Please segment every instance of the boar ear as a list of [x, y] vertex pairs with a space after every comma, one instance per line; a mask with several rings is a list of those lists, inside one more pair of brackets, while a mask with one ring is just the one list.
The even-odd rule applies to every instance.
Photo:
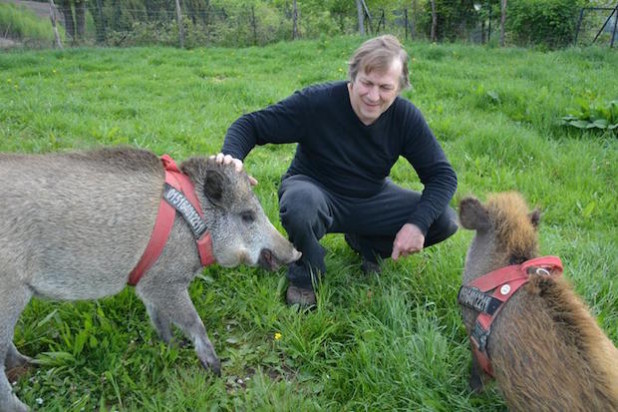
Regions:
[[216, 205], [220, 205], [223, 197], [224, 180], [224, 176], [217, 170], [212, 169], [207, 172], [204, 184], [204, 194], [210, 201]]
[[533, 212], [529, 213], [528, 218], [529, 216], [530, 221], [536, 230], [538, 227], [540, 222], [541, 214], [540, 210], [539, 209], [535, 209]]
[[469, 230], [484, 231], [490, 229], [490, 221], [488, 212], [478, 199], [471, 197], [463, 199], [460, 203], [459, 212], [459, 219], [461, 226]]

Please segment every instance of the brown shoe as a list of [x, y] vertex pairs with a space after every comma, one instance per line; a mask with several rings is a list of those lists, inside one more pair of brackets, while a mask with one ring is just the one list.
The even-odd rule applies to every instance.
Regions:
[[296, 305], [296, 304], [303, 308], [308, 308], [316, 306], [316, 296], [313, 290], [311, 289], [300, 288], [300, 287], [290, 284], [288, 287], [286, 295], [286, 302], [289, 306]]
[[377, 275], [381, 274], [381, 268], [379, 264], [379, 263], [372, 262], [364, 258], [362, 258], [361, 267], [361, 271], [366, 275]]

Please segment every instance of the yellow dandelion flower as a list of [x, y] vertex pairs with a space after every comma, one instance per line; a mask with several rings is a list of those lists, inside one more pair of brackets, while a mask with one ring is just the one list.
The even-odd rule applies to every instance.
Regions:
[[282, 338], [282, 334], [280, 332], [276, 332], [274, 335], [274, 339], [276, 340], [280, 340]]

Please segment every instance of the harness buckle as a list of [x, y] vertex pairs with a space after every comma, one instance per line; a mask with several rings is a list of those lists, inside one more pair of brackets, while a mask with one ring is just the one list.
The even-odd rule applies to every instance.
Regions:
[[470, 338], [479, 351], [483, 353], [486, 353], [487, 346], [488, 340], [490, 334], [490, 330], [486, 329], [477, 321], [475, 324], [474, 330], [470, 336]]
[[546, 276], [551, 276], [551, 274], [547, 269], [542, 267], [537, 267], [539, 268], [536, 268], [535, 272], [537, 275]]

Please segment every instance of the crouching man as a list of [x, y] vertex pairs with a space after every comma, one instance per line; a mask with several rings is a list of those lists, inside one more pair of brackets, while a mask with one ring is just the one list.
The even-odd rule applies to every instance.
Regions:
[[[363, 272], [379, 272], [379, 258], [399, 259], [442, 241], [453, 235], [457, 231], [456, 214], [448, 205], [457, 188], [456, 174], [420, 111], [400, 93], [409, 86], [408, 55], [395, 37], [387, 35], [368, 40], [357, 49], [349, 61], [349, 80], [310, 86], [269, 107], [240, 117], [228, 129], [221, 152], [217, 157], [219, 162], [236, 162], [238, 170], [242, 168], [242, 161], [256, 145], [297, 143], [296, 155], [282, 179], [279, 194], [281, 221], [295, 247], [302, 252], [302, 258], [289, 266], [287, 275], [289, 282], [286, 297], [287, 303], [310, 307], [316, 303], [314, 288], [325, 273], [325, 251], [318, 241], [327, 233], [344, 233], [347, 243], [361, 255]], [[402, 155], [415, 170], [424, 187], [421, 193], [398, 186], [388, 178], [391, 168]]]

